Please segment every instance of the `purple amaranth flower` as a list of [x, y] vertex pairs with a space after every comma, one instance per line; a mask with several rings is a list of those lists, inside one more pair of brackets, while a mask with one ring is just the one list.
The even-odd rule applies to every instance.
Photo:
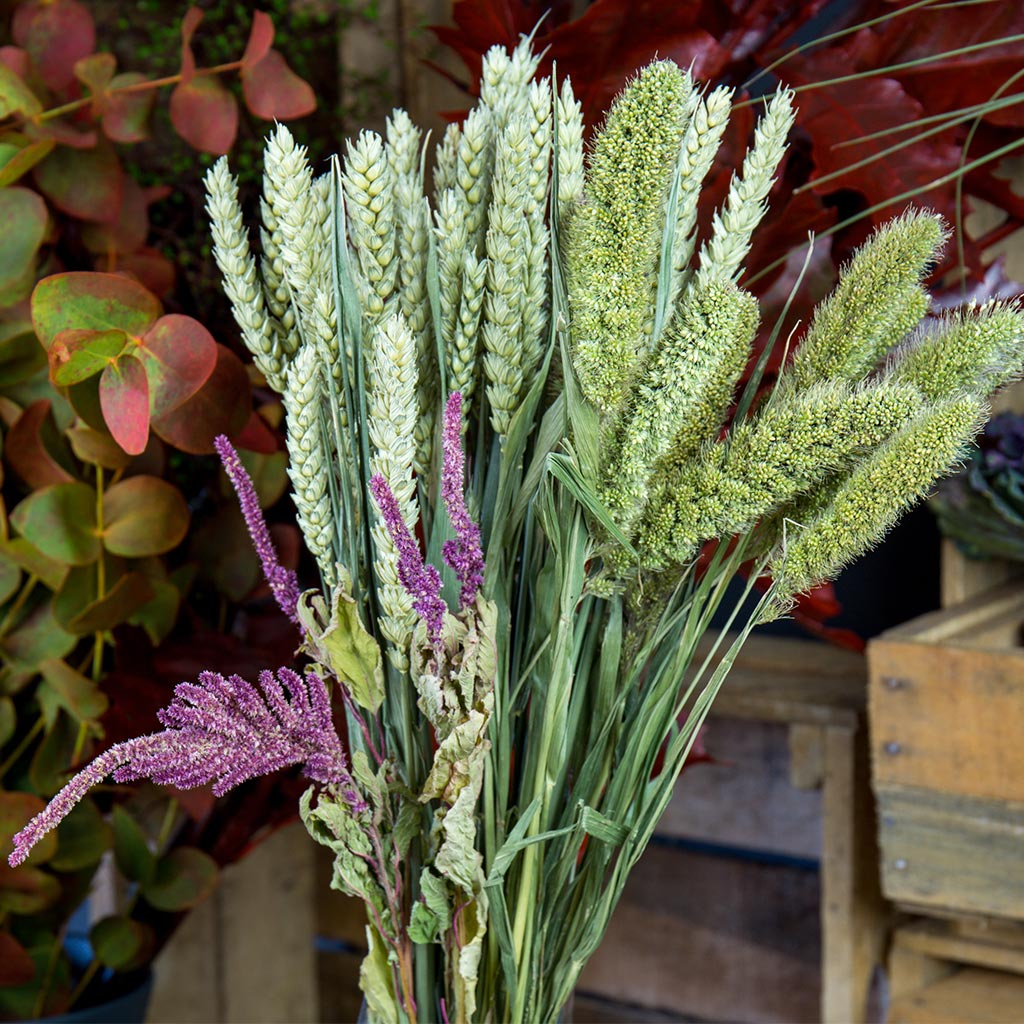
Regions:
[[235, 490], [254, 547], [261, 561], [265, 577], [278, 604], [291, 621], [298, 625], [297, 605], [300, 593], [296, 574], [279, 563], [276, 551], [260, 507], [256, 490], [237, 453], [225, 435], [220, 435], [213, 441], [225, 471]]
[[376, 501], [386, 528], [397, 549], [399, 557], [397, 571], [399, 581], [413, 599], [413, 608], [424, 621], [430, 643], [436, 647], [440, 641], [444, 615], [447, 608], [441, 594], [441, 579], [436, 567], [425, 563], [418, 546], [406, 525], [397, 501], [384, 476], [378, 473], [370, 479], [370, 489]]
[[460, 612], [472, 604], [483, 581], [484, 561], [479, 527], [469, 516], [463, 494], [464, 454], [461, 438], [461, 421], [462, 395], [457, 391], [451, 394], [445, 406], [443, 429], [443, 462], [441, 488], [442, 496], [450, 521], [456, 533], [456, 538], [445, 542], [442, 548], [443, 559], [454, 571], [461, 584], [459, 603]]
[[356, 813], [367, 807], [351, 780], [342, 746], [333, 725], [329, 698], [323, 681], [311, 671], [304, 677], [283, 667], [275, 674], [266, 670], [259, 675], [259, 689], [235, 674], [227, 678], [215, 672], [201, 672], [198, 684], [179, 683], [171, 704], [157, 714], [165, 730], [114, 745], [77, 774], [13, 839], [14, 851], [8, 858], [12, 867], [25, 861], [32, 847], [61, 821], [92, 787], [110, 775], [119, 783], [144, 778], [184, 790], [213, 782], [213, 794], [220, 796], [246, 780], [300, 763], [305, 774], [315, 781], [339, 788], [342, 797]]

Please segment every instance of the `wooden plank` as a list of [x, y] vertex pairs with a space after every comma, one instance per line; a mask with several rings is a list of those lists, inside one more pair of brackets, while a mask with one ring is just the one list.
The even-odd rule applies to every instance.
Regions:
[[888, 1018], [889, 1024], [963, 1024], [967, 1022], [984, 1022], [988, 1024], [1019, 1024], [1024, 1018], [1024, 977], [973, 968], [965, 968], [935, 982], [918, 992], [893, 1001]]
[[898, 928], [893, 937], [894, 947], [905, 948], [936, 958], [966, 964], [1024, 974], [1024, 928], [1002, 929], [989, 928], [983, 931], [967, 930], [956, 921], [922, 919]]
[[864, 731], [835, 727], [825, 731], [824, 833], [821, 872], [821, 920], [823, 953], [821, 1018], [827, 1024], [868, 1021], [872, 978], [876, 965], [881, 962], [889, 916], [879, 890], [875, 841], [874, 812], [869, 779], [867, 743]]
[[790, 782], [795, 789], [808, 790], [818, 789], [822, 786], [825, 775], [825, 730], [821, 726], [796, 723], [789, 727], [788, 734], [790, 760], [789, 771]]
[[795, 723], [855, 725], [865, 706], [866, 668], [863, 656], [816, 642], [762, 635], [755, 632], [741, 650], [712, 708], [713, 715]]
[[815, 873], [784, 865], [769, 865], [728, 858], [718, 858], [682, 849], [651, 845], [634, 870], [604, 941], [585, 969], [578, 986], [583, 993], [638, 1006], [707, 1019], [750, 1022], [819, 1020], [819, 960], [818, 879]]
[[943, 539], [941, 553], [941, 600], [943, 608], [948, 608], [1001, 585], [1009, 580], [1019, 577], [1021, 573], [1021, 565], [998, 559], [974, 559], [964, 556], [950, 539]]
[[820, 791], [793, 789], [790, 778], [789, 727], [781, 723], [732, 718], [714, 717], [705, 724], [702, 741], [715, 761], [691, 765], [683, 772], [658, 827], [658, 834], [800, 858], [817, 860], [821, 856], [822, 798]]
[[317, 958], [317, 977], [320, 1005], [319, 1021], [323, 1024], [355, 1024], [362, 1002], [362, 994], [358, 986], [359, 971], [362, 959], [362, 954], [346, 951], [321, 951]]
[[920, 789], [888, 785], [875, 787], [879, 810], [879, 838], [882, 851], [882, 873], [884, 893], [891, 899], [921, 906], [931, 906], [1003, 917], [1024, 919], [1024, 804], [980, 800]]
[[897, 784], [985, 799], [1024, 801], [1024, 677], [1024, 648], [1009, 645], [1019, 637], [1020, 622], [1024, 621], [1024, 588], [1012, 584], [948, 610], [928, 615], [882, 635], [869, 645], [870, 688], [869, 695], [875, 785]]

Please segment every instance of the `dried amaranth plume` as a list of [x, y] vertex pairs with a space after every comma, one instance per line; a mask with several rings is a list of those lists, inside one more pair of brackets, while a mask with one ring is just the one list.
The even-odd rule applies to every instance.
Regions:
[[672, 62], [662, 61], [648, 66], [628, 85], [613, 106], [595, 142], [587, 173], [584, 200], [576, 206], [568, 228], [567, 269], [576, 372], [584, 395], [604, 414], [618, 409], [627, 398], [638, 355], [647, 348], [646, 326], [652, 322], [654, 299], [650, 278], [660, 254], [665, 202], [683, 134], [685, 102], [693, 87], [688, 75]]
[[878, 230], [841, 271], [839, 282], [832, 294], [816, 308], [811, 324], [795, 355], [790, 372], [783, 380], [795, 386], [805, 386], [817, 380], [833, 378], [854, 382], [862, 379], [876, 367], [880, 360], [916, 326], [929, 308], [929, 298], [920, 286], [923, 277], [944, 243], [946, 232], [941, 219], [929, 213], [910, 211]]

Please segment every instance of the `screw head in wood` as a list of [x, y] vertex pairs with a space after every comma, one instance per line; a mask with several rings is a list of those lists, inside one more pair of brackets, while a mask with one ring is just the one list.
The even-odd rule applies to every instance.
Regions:
[[900, 754], [902, 750], [902, 747], [900, 743], [895, 741], [890, 741], [884, 744], [884, 751], [887, 755], [894, 756]]
[[887, 689], [895, 691], [909, 688], [909, 680], [899, 677], [887, 676], [882, 679], [883, 684]]
[[898, 858], [893, 862], [893, 866], [896, 870], [901, 871], [905, 871], [908, 866], [906, 859], [902, 858]]

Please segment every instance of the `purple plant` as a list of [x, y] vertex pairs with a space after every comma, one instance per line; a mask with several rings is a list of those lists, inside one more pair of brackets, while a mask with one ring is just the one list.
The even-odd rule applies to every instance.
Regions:
[[484, 561], [479, 527], [470, 517], [464, 500], [463, 481], [465, 461], [461, 438], [461, 426], [462, 394], [457, 391], [452, 393], [446, 404], [443, 425], [443, 464], [441, 486], [442, 497], [451, 523], [456, 533], [456, 538], [445, 542], [442, 548], [443, 559], [454, 571], [461, 585], [459, 604], [460, 612], [472, 604], [483, 581]]
[[298, 626], [297, 606], [300, 593], [296, 574], [279, 563], [276, 551], [261, 509], [255, 488], [237, 453], [226, 436], [220, 435], [215, 439], [214, 444], [225, 471], [236, 492], [244, 519], [255, 549], [261, 561], [265, 577], [278, 604], [291, 621]]
[[401, 584], [413, 599], [413, 608], [425, 623], [429, 642], [436, 647], [440, 642], [443, 620], [447, 607], [441, 595], [442, 581], [436, 567], [425, 563], [416, 541], [408, 530], [397, 501], [384, 476], [378, 473], [370, 479], [370, 489], [376, 501], [386, 528], [398, 551], [399, 558], [397, 572]]
[[259, 689], [237, 675], [226, 677], [214, 672], [201, 672], [198, 684], [179, 683], [171, 704], [157, 714], [165, 730], [114, 745], [75, 776], [13, 839], [14, 851], [9, 857], [10, 866], [19, 866], [28, 856], [31, 848], [63, 819], [91, 788], [110, 775], [120, 783], [146, 778], [185, 790], [213, 782], [213, 794], [220, 796], [249, 779], [300, 763], [307, 777], [337, 789], [355, 812], [367, 808], [350, 777], [343, 749], [333, 725], [329, 696], [323, 680], [310, 671], [304, 677], [284, 667], [275, 674], [265, 670], [259, 676]]

